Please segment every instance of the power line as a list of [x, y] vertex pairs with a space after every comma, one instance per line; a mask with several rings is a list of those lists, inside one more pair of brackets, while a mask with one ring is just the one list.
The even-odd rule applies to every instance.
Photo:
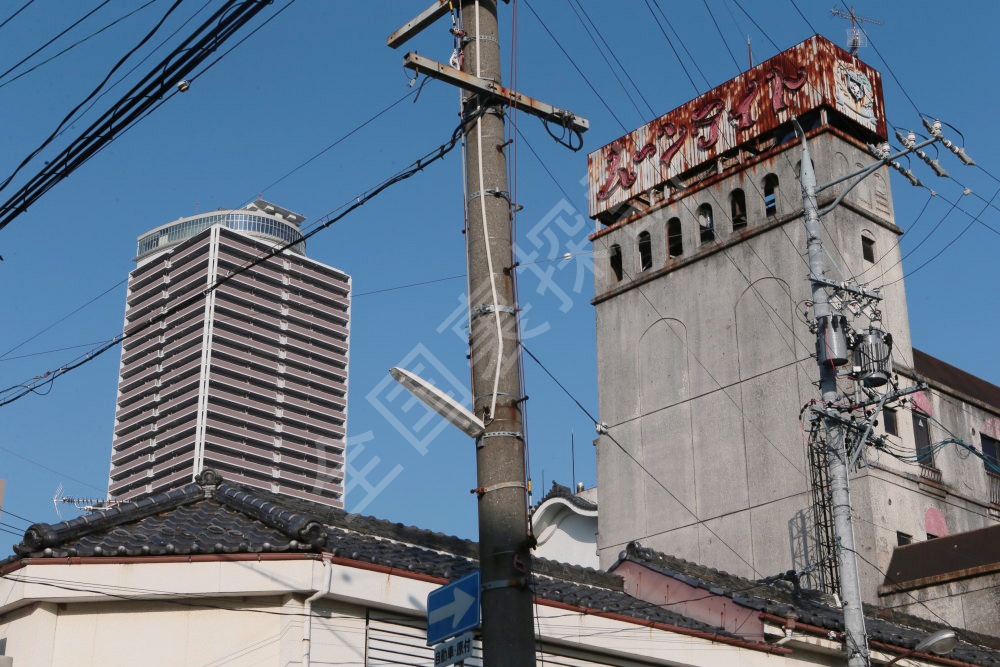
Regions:
[[659, 3], [659, 0], [651, 0], [656, 8], [685, 53], [691, 61], [697, 71], [705, 82], [706, 87], [710, 88], [711, 84], [699, 65], [697, 60], [691, 53], [687, 47], [683, 39], [673, 25]]
[[[268, 0], [251, 0], [247, 2], [230, 0], [205, 23], [179, 45], [110, 109], [0, 207], [0, 228], [4, 227], [49, 190], [122, 134], [127, 131], [179, 91], [174, 85], [188, 75], [216, 49], [269, 4]], [[22, 166], [43, 148], [44, 144], [23, 162]], [[275, 16], [284, 11], [295, 0], [290, 0]], [[206, 70], [220, 60], [221, 56], [207, 66]], [[5, 186], [13, 176], [12, 174], [0, 187]], [[46, 142], [53, 140], [54, 134]]]
[[649, 1], [650, 0], [643, 0], [650, 13], [653, 17], [656, 24], [674, 55], [676, 59], [695, 91], [696, 95], [700, 94], [700, 90], [694, 80], [687, 67], [681, 58], [672, 41], [667, 34]]
[[104, 345], [97, 348], [69, 363], [25, 382], [0, 391], [0, 395], [11, 394], [8, 398], [0, 399], [0, 407], [11, 403], [52, 383], [61, 376], [91, 361], [116, 346], [123, 341], [163, 321], [172, 314], [190, 306], [243, 273], [293, 246], [303, 242], [339, 221], [393, 185], [411, 177], [447, 155], [455, 146], [462, 135], [465, 120], [454, 131], [448, 141], [418, 159], [406, 168], [397, 172], [338, 208], [339, 214], [330, 213], [322, 217], [315, 227], [300, 238], [278, 245], [241, 267], [218, 279], [205, 289], [190, 296], [172, 307], [143, 322], [136, 324]]
[[5, 507], [1, 507], [0, 512], [4, 515], [9, 515], [26, 522], [30, 524], [38, 523], [26, 518], [15, 513], [11, 511]]
[[0, 24], [0, 28], [2, 28], [14, 18], [31, 5], [35, 0], [27, 0], [27, 2], [18, 9], [1, 23]]
[[[18, 67], [26, 62], [78, 25], [105, 6], [111, 0], [105, 0], [96, 7], [91, 10], [82, 17], [73, 23], [23, 59], [0, 74], [0, 80], [9, 74]], [[18, 14], [22, 10], [18, 10]]]
[[9, 354], [35, 339], [56, 326], [78, 312], [82, 310], [125, 283], [125, 278], [86, 302], [34, 334], [17, 344], [0, 355], [0, 360], [6, 358]]
[[27, 75], [52, 61], [94, 37], [100, 34], [129, 17], [135, 14], [158, 0], [147, 0], [147, 2], [96, 31], [74, 43], [50, 57], [7, 80], [0, 83], [1, 88]]
[[703, 0], [704, 5], [719, 35], [737, 70], [737, 75], [742, 72], [742, 70], [725, 37], [715, 17], [708, 0]]
[[594, 423], [600, 430], [598, 431], [609, 439], [651, 479], [683, 508], [694, 517], [698, 525], [704, 527], [755, 573], [759, 575], [756, 569], [719, 535], [707, 525], [706, 520], [702, 519], [671, 491], [615, 438], [610, 433], [608, 429], [603, 426], [541, 362], [521, 341], [521, 347], [560, 388]]
[[[117, 62], [86, 98], [82, 101], [67, 114], [52, 133], [31, 153], [0, 183], [0, 191], [7, 187], [20, 170], [25, 166], [55, 139], [59, 132], [69, 121], [72, 116], [85, 104], [98, 94], [110, 78], [134, 52], [143, 46], [159, 29], [166, 20], [180, 4], [184, 0], [175, 0], [168, 10], [147, 34], [131, 49], [121, 58]], [[7, 70], [0, 78], [11, 71]], [[4, 223], [0, 223], [1, 229]]]
[[574, 5], [572, 0], [567, 0], [567, 3], [595, 47], [597, 52], [604, 61], [621, 88], [641, 119], [645, 118], [640, 110], [631, 93], [626, 87], [597, 41], [591, 30], [584, 21], [580, 13]]
[[732, 0], [732, 1], [760, 32], [770, 43], [777, 52], [781, 50], [776, 43], [772, 40], [770, 36], [756, 21], [753, 17], [741, 4], [738, 0]]
[[620, 119], [602, 95], [597, 90], [583, 71], [573, 59], [527, 0], [522, 0], [524, 4], [536, 19], [566, 58], [592, 91], [601, 103], [622, 129], [624, 133], [628, 133], [627, 129]]
[[624, 66], [617, 56], [615, 51], [603, 36], [603, 32], [597, 27], [587, 11], [585, 6], [581, 0], [577, 0], [577, 5], [591, 27], [606, 49], [627, 79], [635, 89], [638, 95], [642, 100], [652, 116], [656, 116], [656, 112], [643, 93], [641, 88], [632, 78], [629, 73], [629, 69]]
[[809, 28], [813, 34], [819, 34], [817, 30], [802, 11], [795, 0], [789, 0], [793, 7]]

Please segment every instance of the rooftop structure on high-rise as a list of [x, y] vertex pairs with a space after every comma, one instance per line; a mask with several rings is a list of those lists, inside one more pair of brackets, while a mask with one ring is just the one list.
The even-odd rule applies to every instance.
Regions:
[[[109, 485], [110, 499], [126, 499], [187, 484], [206, 466], [222, 471], [236, 483], [343, 507], [350, 296], [350, 276], [307, 257], [300, 227], [303, 217], [260, 199], [240, 210], [223, 210], [182, 218], [138, 237], [137, 267], [130, 273]], [[249, 269], [240, 269], [279, 245], [294, 244]]]

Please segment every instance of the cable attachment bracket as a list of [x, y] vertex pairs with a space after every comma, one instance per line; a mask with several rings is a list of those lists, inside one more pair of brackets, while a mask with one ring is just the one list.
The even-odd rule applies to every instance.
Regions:
[[508, 306], [488, 304], [480, 304], [470, 310], [470, 320], [474, 320], [481, 316], [491, 314], [495, 312], [514, 314], [517, 312], [517, 308], [513, 306]]
[[480, 487], [470, 490], [470, 493], [476, 494], [480, 499], [487, 493], [508, 488], [515, 488], [526, 489], [526, 484], [522, 481], [515, 481], [513, 482], [506, 482]]

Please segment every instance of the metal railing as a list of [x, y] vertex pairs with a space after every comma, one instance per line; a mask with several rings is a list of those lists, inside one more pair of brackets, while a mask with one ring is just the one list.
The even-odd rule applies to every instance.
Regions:
[[920, 469], [921, 478], [925, 481], [938, 485], [942, 484], [942, 474], [940, 470], [935, 467], [921, 464]]
[[1000, 474], [999, 474], [987, 470], [987, 476], [989, 481], [990, 491], [990, 502], [992, 505], [1000, 507]]

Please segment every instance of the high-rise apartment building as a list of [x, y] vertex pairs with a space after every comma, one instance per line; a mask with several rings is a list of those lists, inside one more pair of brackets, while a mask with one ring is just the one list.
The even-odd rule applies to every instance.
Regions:
[[227, 478], [257, 488], [343, 507], [350, 296], [350, 276], [306, 257], [303, 241], [245, 271], [235, 273], [276, 246], [302, 239], [301, 216], [259, 199], [241, 210], [221, 210], [178, 220], [146, 233], [138, 239], [137, 267], [130, 273], [125, 318], [126, 337], [122, 351], [109, 487], [111, 499], [128, 499], [186, 484], [206, 466], [223, 472]]

